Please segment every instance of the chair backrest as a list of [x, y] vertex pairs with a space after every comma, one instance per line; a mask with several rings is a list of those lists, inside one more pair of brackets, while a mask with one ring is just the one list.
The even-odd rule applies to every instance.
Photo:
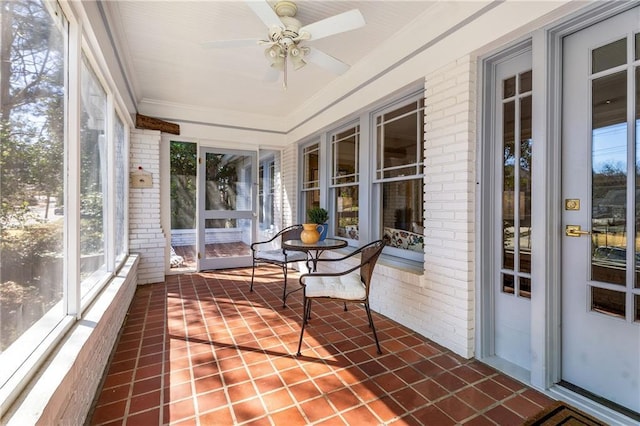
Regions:
[[299, 240], [301, 237], [301, 233], [304, 227], [300, 224], [296, 224], [286, 228], [280, 231], [281, 246], [282, 242], [290, 240]]
[[385, 245], [385, 240], [377, 240], [361, 248], [361, 269], [360, 271], [361, 279], [365, 285], [367, 298], [369, 294], [370, 285], [374, 269], [378, 259]]

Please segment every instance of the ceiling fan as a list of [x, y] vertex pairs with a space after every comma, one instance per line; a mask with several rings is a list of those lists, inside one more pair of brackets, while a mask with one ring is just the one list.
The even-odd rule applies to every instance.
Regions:
[[341, 74], [349, 70], [349, 65], [317, 49], [302, 45], [303, 42], [311, 41], [359, 28], [365, 25], [364, 17], [359, 10], [355, 9], [324, 19], [308, 25], [302, 25], [299, 20], [295, 18], [298, 8], [294, 2], [289, 0], [281, 0], [277, 2], [273, 9], [267, 0], [255, 1], [246, 0], [246, 3], [268, 28], [268, 34], [267, 39], [249, 39], [210, 41], [203, 43], [203, 47], [214, 48], [231, 48], [256, 45], [266, 45], [265, 54], [272, 69], [283, 72], [283, 87], [287, 89], [287, 65], [289, 61], [296, 71], [301, 68], [308, 62], [314, 63], [337, 74]]

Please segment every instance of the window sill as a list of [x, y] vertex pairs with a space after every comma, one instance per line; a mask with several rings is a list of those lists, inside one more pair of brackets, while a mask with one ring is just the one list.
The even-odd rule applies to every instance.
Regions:
[[[414, 285], [417, 287], [422, 287], [422, 277], [424, 274], [424, 263], [385, 254], [383, 254], [378, 258], [376, 269], [382, 274], [390, 277], [394, 277], [403, 282]], [[356, 247], [348, 247], [326, 253], [333, 257], [344, 256], [354, 251]]]

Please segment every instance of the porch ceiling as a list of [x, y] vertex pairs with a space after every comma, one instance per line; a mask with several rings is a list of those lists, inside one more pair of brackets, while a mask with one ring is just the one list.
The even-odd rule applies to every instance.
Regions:
[[344, 91], [353, 86], [357, 73], [372, 67], [387, 67], [376, 53], [393, 46], [400, 50], [412, 38], [411, 28], [437, 1], [299, 1], [297, 17], [304, 25], [353, 9], [360, 9], [366, 21], [366, 27], [305, 43], [310, 47], [319, 49], [350, 65], [351, 69], [339, 77], [313, 63], [289, 73], [287, 91], [283, 90], [281, 77], [274, 82], [264, 80], [269, 68], [263, 52], [264, 45], [229, 49], [202, 48], [205, 41], [256, 38], [266, 38], [266, 27], [244, 1], [139, 1], [102, 1], [109, 28], [121, 62], [129, 81], [129, 88], [141, 113], [164, 111], [167, 116], [172, 109], [196, 110], [200, 117], [210, 116], [210, 122], [220, 121], [220, 114], [247, 115], [278, 121], [314, 100], [324, 90]]

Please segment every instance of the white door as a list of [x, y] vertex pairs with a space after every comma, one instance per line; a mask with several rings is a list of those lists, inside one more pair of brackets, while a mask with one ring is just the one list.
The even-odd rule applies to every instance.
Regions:
[[497, 240], [495, 258], [497, 262], [493, 288], [495, 304], [494, 332], [495, 336], [494, 354], [498, 357], [508, 361], [526, 370], [530, 370], [531, 280], [531, 155], [532, 141], [531, 137], [532, 93], [531, 51], [527, 50], [496, 64], [494, 85], [495, 113], [494, 134], [497, 148], [495, 158], [497, 201], [494, 229]]
[[255, 239], [256, 229], [257, 171], [256, 152], [225, 150], [200, 147], [198, 178], [198, 236], [197, 240], [198, 254], [198, 270], [231, 268], [251, 266], [252, 262], [250, 246]]
[[[563, 204], [562, 295], [562, 380], [568, 384], [636, 412], [640, 411], [640, 132], [640, 9], [636, 8], [566, 37], [563, 43], [563, 67], [562, 182]], [[580, 230], [567, 235], [566, 226], [580, 226]]]

